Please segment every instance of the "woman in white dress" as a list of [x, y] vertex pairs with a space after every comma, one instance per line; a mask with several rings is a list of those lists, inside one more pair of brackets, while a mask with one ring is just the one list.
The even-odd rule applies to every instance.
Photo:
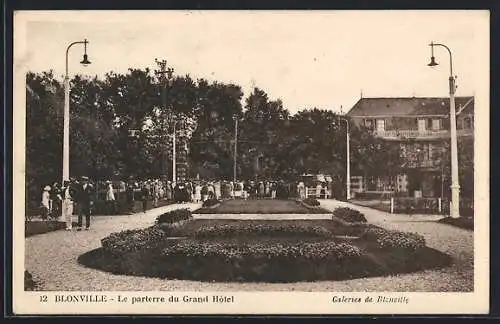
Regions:
[[202, 187], [201, 187], [200, 183], [196, 183], [195, 187], [194, 198], [195, 202], [198, 203], [201, 201], [201, 191]]
[[114, 189], [111, 181], [106, 181], [106, 186], [107, 184], [106, 191], [106, 201], [108, 210], [108, 214], [112, 215], [113, 213], [114, 215], [115, 198]]
[[45, 186], [42, 193], [41, 206], [41, 215], [42, 219], [46, 220], [48, 218], [50, 207], [50, 193], [51, 187], [49, 186]]

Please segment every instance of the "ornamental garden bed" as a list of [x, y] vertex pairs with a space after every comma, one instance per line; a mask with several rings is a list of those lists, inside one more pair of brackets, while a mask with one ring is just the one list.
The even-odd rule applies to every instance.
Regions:
[[102, 247], [80, 256], [78, 261], [85, 266], [119, 274], [176, 279], [207, 281], [246, 282], [286, 282], [328, 280], [340, 280], [376, 276], [385, 276], [447, 266], [452, 262], [450, 257], [438, 251], [426, 247], [424, 238], [417, 234], [391, 231], [366, 223], [349, 226], [330, 220], [224, 220], [196, 219], [188, 218], [179, 227], [174, 223], [158, 223], [148, 228], [111, 234], [102, 240]]
[[281, 200], [263, 199], [259, 200], [255, 199], [256, 200], [226, 200], [222, 202], [214, 208], [207, 207], [203, 207], [194, 211], [193, 214], [330, 214], [329, 211], [319, 207], [310, 207], [303, 204], [300, 204], [293, 200]]

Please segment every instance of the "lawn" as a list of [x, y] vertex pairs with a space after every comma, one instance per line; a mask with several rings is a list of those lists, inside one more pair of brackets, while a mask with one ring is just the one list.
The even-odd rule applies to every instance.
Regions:
[[196, 214], [330, 214], [330, 212], [321, 208], [309, 208], [293, 200], [275, 200], [266, 199], [262, 200], [224, 200], [221, 204], [214, 208], [205, 208], [203, 207], [192, 212]]
[[294, 282], [298, 281], [339, 280], [379, 276], [386, 276], [448, 266], [452, 259], [447, 255], [425, 246], [423, 238], [400, 232], [391, 232], [370, 224], [344, 224], [330, 220], [224, 220], [196, 219], [177, 224], [159, 224], [145, 229], [115, 233], [102, 240], [103, 247], [86, 253], [79, 257], [78, 262], [87, 267], [117, 274], [205, 281]]

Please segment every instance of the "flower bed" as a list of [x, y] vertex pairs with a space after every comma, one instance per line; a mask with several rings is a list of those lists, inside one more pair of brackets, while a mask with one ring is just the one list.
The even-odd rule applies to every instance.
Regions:
[[403, 232], [392, 230], [387, 230], [382, 228], [372, 227], [368, 228], [362, 236], [362, 238], [368, 241], [375, 242], [380, 249], [389, 248], [394, 248], [414, 251], [425, 247], [425, 238], [419, 234], [413, 233]]
[[345, 243], [338, 243], [327, 240], [319, 242], [298, 242], [291, 244], [284, 244], [277, 242], [252, 242], [235, 244], [234, 242], [218, 241], [185, 240], [164, 249], [161, 256], [165, 259], [164, 267], [161, 271], [161, 276], [195, 280], [212, 281], [255, 281], [278, 282], [290, 282], [306, 280], [338, 280], [363, 276], [365, 272], [366, 262], [370, 262], [370, 269], [376, 273], [378, 268], [358, 247]]
[[[145, 229], [125, 231], [113, 234], [102, 240], [102, 248], [87, 253], [79, 257], [79, 262], [87, 266], [119, 274], [207, 281], [240, 281], [285, 282], [327, 280], [342, 280], [362, 277], [392, 275], [404, 272], [412, 272], [429, 268], [446, 266], [452, 261], [448, 256], [426, 247], [424, 238], [417, 234], [392, 231], [362, 223], [353, 223], [348, 226], [334, 223], [329, 220], [250, 221], [234, 220], [193, 220], [189, 219], [176, 223], [159, 223]], [[353, 236], [343, 240], [342, 236]]]
[[223, 238], [258, 236], [281, 237], [331, 237], [333, 233], [321, 226], [306, 226], [287, 223], [283, 224], [278, 222], [275, 224], [266, 223], [262, 224], [241, 223], [229, 224], [219, 224], [211, 226], [207, 226], [201, 227], [194, 232], [194, 236], [198, 238], [208, 238], [225, 237]]
[[185, 220], [192, 219], [192, 214], [190, 210], [188, 209], [176, 209], [169, 212], [165, 213], [161, 215], [156, 218], [156, 222], [157, 224], [166, 223], [174, 223]]
[[363, 213], [362, 213], [357, 210], [345, 207], [341, 207], [343, 208], [338, 208], [333, 211], [333, 216], [345, 222], [350, 223], [366, 223], [367, 221]]
[[127, 230], [111, 234], [101, 240], [101, 244], [104, 250], [113, 254], [121, 254], [129, 252], [137, 252], [157, 247], [163, 243], [167, 236], [164, 230], [159, 225], [155, 225], [144, 229]]

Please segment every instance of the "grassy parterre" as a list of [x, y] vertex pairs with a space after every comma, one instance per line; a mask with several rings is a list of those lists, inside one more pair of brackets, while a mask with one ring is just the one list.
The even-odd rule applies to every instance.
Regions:
[[252, 199], [248, 200], [234, 199], [236, 200], [228, 200], [224, 201], [218, 206], [214, 208], [201, 208], [195, 211], [196, 214], [328, 214], [329, 211], [319, 208], [309, 208], [293, 200], [273, 200], [269, 199], [257, 200]]

